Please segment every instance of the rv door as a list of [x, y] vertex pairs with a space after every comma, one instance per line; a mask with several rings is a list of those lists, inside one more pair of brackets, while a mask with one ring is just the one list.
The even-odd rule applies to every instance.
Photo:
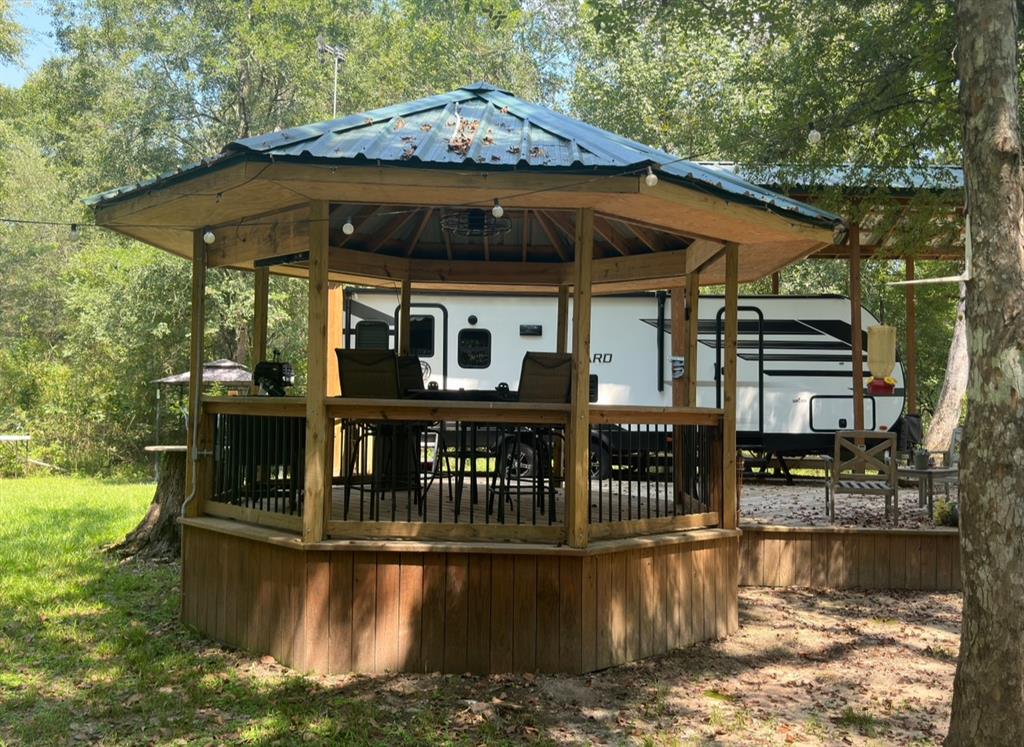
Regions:
[[[447, 323], [447, 310], [440, 304], [413, 302], [410, 307], [410, 353], [419, 357], [423, 370], [424, 384], [428, 386], [433, 382], [441, 389], [446, 388], [448, 372], [447, 367], [448, 344]], [[399, 311], [396, 307], [395, 318], [398, 318]]]

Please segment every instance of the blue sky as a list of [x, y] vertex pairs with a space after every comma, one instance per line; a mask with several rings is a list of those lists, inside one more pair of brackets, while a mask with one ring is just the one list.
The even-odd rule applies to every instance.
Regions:
[[25, 30], [26, 36], [21, 65], [0, 64], [0, 86], [20, 87], [30, 73], [38, 68], [44, 60], [55, 52], [55, 44], [51, 34], [51, 29], [46, 0], [13, 0], [14, 18]]

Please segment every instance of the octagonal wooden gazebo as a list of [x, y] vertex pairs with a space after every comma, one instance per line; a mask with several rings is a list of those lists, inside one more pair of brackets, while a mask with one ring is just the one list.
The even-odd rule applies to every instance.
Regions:
[[[183, 620], [212, 638], [278, 659], [295, 668], [319, 671], [588, 671], [724, 635], [737, 627], [738, 547], [735, 454], [737, 283], [762, 277], [831, 243], [841, 225], [836, 216], [531, 104], [487, 84], [475, 84], [446, 94], [230, 143], [213, 159], [91, 198], [98, 224], [185, 257], [192, 264], [192, 381], [203, 360], [204, 291], [207, 268], [224, 267], [255, 273], [255, 356], [265, 358], [268, 272], [309, 278], [308, 378], [304, 397], [206, 397], [193, 385], [189, 475], [183, 523]], [[566, 404], [422, 395], [384, 399], [346, 396], [333, 363], [343, 324], [334, 287], [345, 282], [392, 286], [401, 298], [396, 323], [398, 352], [409, 352], [411, 298], [421, 289], [485, 288], [558, 294], [558, 329], [537, 350], [572, 352], [572, 395]], [[672, 354], [695, 360], [699, 284], [725, 284], [723, 409], [696, 408], [690, 369], [673, 381], [673, 407], [627, 407], [589, 401], [591, 293], [672, 288]], [[409, 432], [421, 454], [405, 479], [386, 479], [387, 434]], [[528, 476], [507, 469], [502, 448], [525, 441], [550, 444]], [[607, 474], [590, 469], [593, 444], [619, 449], [618, 467]], [[492, 433], [482, 452], [474, 439]]]

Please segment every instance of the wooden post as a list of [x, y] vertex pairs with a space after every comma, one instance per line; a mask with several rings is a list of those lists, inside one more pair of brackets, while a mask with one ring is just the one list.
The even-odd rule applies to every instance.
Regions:
[[685, 371], [685, 393], [683, 405], [693, 407], [698, 406], [697, 397], [697, 369], [699, 326], [699, 293], [700, 289], [699, 274], [695, 272], [690, 274], [687, 289], [687, 320], [688, 326], [686, 355], [687, 363]]
[[[201, 409], [195, 406], [202, 394], [203, 388], [202, 378], [204, 350], [206, 266], [206, 245], [203, 239], [204, 228], [193, 232], [192, 261], [192, 280], [189, 384], [188, 393], [188, 411], [186, 435], [187, 453], [185, 479], [185, 495], [190, 497], [196, 489], [196, 495], [185, 505], [185, 515], [192, 517], [200, 515], [202, 502], [205, 497], [200, 494], [201, 480], [197, 480], [198, 456], [196, 452], [196, 433], [202, 434]], [[199, 452], [204, 445], [199, 442]]]
[[853, 428], [857, 430], [864, 430], [864, 381], [861, 301], [861, 254], [859, 225], [855, 223], [850, 226], [849, 236], [850, 252], [849, 266], [851, 310], [852, 383], [854, 419]]
[[726, 286], [724, 330], [725, 344], [723, 359], [724, 372], [723, 403], [724, 410], [722, 522], [723, 529], [735, 529], [738, 523], [736, 418], [738, 310], [738, 244], [726, 244]]
[[[692, 363], [687, 356], [689, 328], [686, 312], [687, 296], [693, 275], [688, 275], [684, 284], [671, 289], [670, 305], [671, 329], [670, 349], [672, 358], [683, 358], [686, 371]], [[684, 486], [685, 464], [684, 441], [684, 428], [676, 425], [672, 432], [673, 470], [673, 497], [677, 506], [683, 506], [685, 495]], [[673, 406], [683, 406], [687, 395], [686, 379], [675, 377], [674, 366], [670, 366], [671, 386], [671, 401]], [[660, 329], [658, 334], [664, 334]]]
[[[330, 283], [328, 293], [327, 340], [326, 358], [327, 372], [327, 384], [326, 393], [328, 397], [341, 396], [339, 371], [337, 361], [336, 349], [344, 347], [344, 287], [337, 283]], [[332, 475], [340, 475], [343, 463], [342, 455], [343, 439], [340, 421], [334, 425], [332, 448]]]
[[328, 454], [330, 438], [325, 399], [327, 383], [328, 257], [328, 229], [329, 203], [318, 200], [310, 203], [308, 282], [309, 305], [308, 310], [308, 359], [307, 370], [305, 492], [303, 516], [303, 542], [316, 542], [323, 539], [325, 510], [330, 497], [330, 474]]
[[408, 355], [410, 351], [411, 313], [411, 281], [404, 278], [401, 282], [398, 335], [398, 343], [396, 347], [400, 355]]
[[582, 548], [587, 546], [589, 538], [589, 444], [590, 439], [589, 404], [591, 295], [591, 269], [593, 250], [593, 226], [594, 212], [591, 207], [576, 210], [575, 230], [574, 288], [572, 349], [573, 353], [573, 374], [570, 415], [567, 439], [569, 461], [566, 484], [566, 519], [567, 541], [571, 547]]
[[[916, 328], [916, 297], [915, 286], [908, 284], [905, 288], [906, 310], [906, 351], [905, 384], [907, 407], [907, 413], [914, 413], [918, 412]], [[915, 280], [915, 261], [913, 257], [905, 258], [906, 280]]]
[[565, 284], [559, 285], [557, 305], [556, 348], [556, 352], [563, 353], [567, 351], [568, 325], [568, 310], [569, 286]]
[[[254, 274], [254, 300], [253, 333], [250, 364], [253, 371], [257, 363], [267, 359], [268, 300], [269, 296], [269, 268], [256, 268]], [[259, 394], [259, 388], [254, 381], [250, 388], [250, 394]]]
[[771, 274], [771, 291], [772, 295], [780, 295], [780, 284], [781, 276], [780, 272], [776, 272]]

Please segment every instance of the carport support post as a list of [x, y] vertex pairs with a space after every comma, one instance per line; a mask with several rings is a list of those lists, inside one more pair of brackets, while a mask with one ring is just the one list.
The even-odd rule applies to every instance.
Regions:
[[[254, 372], [257, 363], [267, 359], [268, 298], [269, 294], [269, 268], [255, 268], [254, 277], [254, 303], [253, 326], [253, 337], [251, 349], [251, 368]], [[254, 380], [250, 387], [250, 393], [254, 395], [259, 393], [259, 387]]]
[[573, 323], [572, 345], [573, 353], [571, 400], [567, 439], [568, 465], [566, 472], [566, 520], [567, 542], [571, 547], [582, 548], [587, 546], [589, 538], [589, 444], [590, 440], [589, 401], [591, 299], [591, 274], [594, 228], [594, 212], [591, 207], [576, 210], [575, 232]]
[[[340, 396], [341, 392], [336, 350], [344, 347], [344, 287], [339, 283], [330, 283], [328, 293], [327, 340], [326, 358], [327, 374], [327, 384], [326, 393], [328, 397]], [[340, 421], [334, 424], [331, 473], [341, 475], [343, 466], [343, 435]]]
[[306, 404], [305, 494], [303, 512], [303, 542], [318, 542], [324, 538], [325, 505], [330, 496], [330, 470], [329, 466], [330, 442], [326, 404], [328, 336], [327, 331], [329, 289], [328, 276], [328, 228], [329, 204], [325, 201], [317, 200], [310, 203], [308, 279], [308, 366]]
[[854, 430], [864, 430], [864, 382], [861, 302], [861, 253], [859, 224], [853, 223], [850, 228], [849, 237], [850, 252], [849, 267], [851, 314], [852, 383], [854, 419]]
[[[694, 406], [690, 383], [694, 381], [693, 370], [696, 364], [696, 338], [697, 300], [699, 296], [699, 275], [695, 272], [686, 276], [684, 284], [673, 289], [671, 295], [671, 353], [673, 358], [683, 358], [683, 375], [678, 379], [671, 370], [672, 406]], [[684, 428], [677, 426], [673, 428], [673, 493], [676, 506], [683, 507], [686, 494], [684, 480], [685, 471]]]
[[408, 278], [401, 280], [398, 332], [398, 343], [396, 347], [400, 355], [409, 355], [411, 347], [410, 343], [411, 321], [411, 282]]
[[724, 383], [723, 484], [722, 527], [726, 529], [735, 529], [738, 523], [736, 410], [737, 404], [737, 348], [738, 326], [738, 245], [731, 243], [726, 245], [726, 284], [724, 329], [725, 347], [723, 359], [724, 371]]
[[[556, 352], [564, 354], [567, 350], [568, 328], [568, 311], [569, 287], [566, 283], [558, 287], [556, 329]], [[562, 440], [555, 441], [553, 457], [554, 467], [557, 478], [564, 478], [565, 472], [565, 465], [564, 461], [565, 453]]]
[[[204, 229], [193, 230], [192, 255], [192, 281], [189, 383], [188, 394], [188, 413], [186, 435], [187, 453], [185, 477], [185, 495], [189, 496], [196, 492], [192, 499], [185, 504], [185, 515], [191, 517], [200, 515], [202, 500], [206, 497], [200, 494], [202, 485], [198, 477], [198, 457], [196, 450], [202, 451], [204, 444], [196, 442], [196, 429], [201, 427], [201, 408], [198, 404], [202, 391], [203, 358], [204, 354], [206, 267], [206, 245], [203, 239]], [[202, 431], [197, 435], [202, 436]]]
[[[907, 413], [916, 413], [918, 409], [917, 386], [916, 311], [916, 290], [914, 285], [905, 285], [906, 313], [906, 359], [905, 382], [907, 409]], [[913, 257], [906, 257], [905, 262], [905, 279], [911, 281], [915, 279], [915, 261]]]

